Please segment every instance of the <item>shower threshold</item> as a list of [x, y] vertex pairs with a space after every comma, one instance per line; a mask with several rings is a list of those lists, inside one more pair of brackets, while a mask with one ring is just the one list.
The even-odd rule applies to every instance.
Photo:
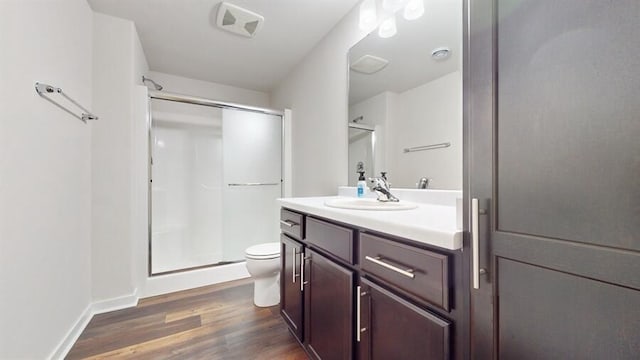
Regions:
[[216, 263], [203, 265], [192, 267], [178, 269], [158, 272], [153, 273], [149, 270], [149, 276], [151, 277], [158, 276], [167, 275], [186, 272], [203, 269], [212, 268], [220, 266], [234, 264], [243, 262], [246, 260], [242, 260], [228, 261], [221, 261]]

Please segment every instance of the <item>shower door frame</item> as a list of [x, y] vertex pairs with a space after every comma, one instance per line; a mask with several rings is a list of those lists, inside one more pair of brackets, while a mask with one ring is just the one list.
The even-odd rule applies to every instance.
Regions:
[[147, 179], [148, 201], [148, 276], [151, 277], [185, 272], [235, 263], [234, 261], [212, 264], [202, 265], [191, 267], [154, 273], [152, 271], [152, 172], [153, 158], [152, 131], [153, 119], [151, 109], [151, 100], [155, 99], [189, 104], [206, 106], [224, 109], [228, 109], [253, 112], [262, 114], [279, 116], [281, 125], [281, 137], [280, 146], [281, 150], [280, 167], [280, 196], [283, 196], [284, 188], [284, 149], [285, 134], [284, 111], [215, 100], [192, 96], [187, 95], [148, 90], [147, 128], [148, 156], [147, 160], [148, 174]]

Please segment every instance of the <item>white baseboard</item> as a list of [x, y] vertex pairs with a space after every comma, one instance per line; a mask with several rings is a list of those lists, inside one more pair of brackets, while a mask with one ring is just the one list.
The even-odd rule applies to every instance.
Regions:
[[50, 357], [50, 359], [64, 359], [84, 330], [94, 315], [136, 306], [138, 301], [137, 288], [132, 294], [115, 298], [102, 300], [90, 303], [85, 309], [74, 325], [59, 344]]
[[173, 292], [235, 280], [246, 278], [250, 276], [246, 269], [245, 261], [237, 263], [178, 273], [148, 277], [144, 287], [144, 291], [140, 294], [140, 298], [144, 298]]
[[49, 358], [50, 359], [64, 359], [86, 327], [93, 315], [92, 310], [92, 304], [89, 304], [82, 313], [76, 322], [68, 332], [53, 352]]
[[113, 311], [136, 306], [138, 302], [138, 291], [136, 288], [132, 294], [114, 298], [97, 301], [93, 302], [91, 306], [92, 311], [92, 315]]

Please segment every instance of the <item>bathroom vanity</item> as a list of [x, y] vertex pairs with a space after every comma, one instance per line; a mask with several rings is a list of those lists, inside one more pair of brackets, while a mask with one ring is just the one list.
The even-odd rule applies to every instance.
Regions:
[[465, 318], [463, 314], [461, 231], [457, 229], [455, 207], [432, 204], [419, 204], [416, 209], [396, 211], [382, 211], [337, 209], [324, 205], [334, 197], [280, 199], [281, 211], [281, 315], [293, 333], [312, 359], [438, 359], [461, 358], [462, 338], [457, 332]]

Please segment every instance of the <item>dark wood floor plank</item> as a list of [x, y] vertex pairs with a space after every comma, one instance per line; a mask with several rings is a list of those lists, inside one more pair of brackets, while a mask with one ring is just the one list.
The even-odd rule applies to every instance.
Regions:
[[191, 289], [184, 291], [177, 292], [146, 298], [139, 301], [138, 307], [144, 307], [160, 303], [164, 303], [170, 300], [178, 300], [186, 297], [190, 297], [203, 294], [208, 294], [218, 292], [226, 289], [248, 284], [252, 284], [252, 279], [249, 278], [212, 285]]
[[151, 323], [136, 327], [106, 333], [82, 339], [78, 341], [67, 357], [69, 359], [80, 359], [98, 354], [103, 352], [107, 352], [131, 345], [165, 337], [174, 334], [201, 327], [200, 317], [196, 316], [168, 323]]
[[110, 323], [102, 323], [98, 325], [90, 323], [77, 341], [82, 341], [86, 338], [90, 338], [100, 336], [103, 334], [109, 334], [129, 330], [150, 324], [163, 324], [165, 321], [166, 315], [162, 313], [153, 314], [142, 316], [127, 320]]
[[91, 321], [68, 355], [68, 359], [252, 359], [267, 359], [300, 360], [307, 359], [306, 354], [287, 329], [279, 314], [278, 307], [257, 308], [252, 303], [253, 289], [250, 279], [194, 289], [141, 300], [137, 307], [95, 316]]

